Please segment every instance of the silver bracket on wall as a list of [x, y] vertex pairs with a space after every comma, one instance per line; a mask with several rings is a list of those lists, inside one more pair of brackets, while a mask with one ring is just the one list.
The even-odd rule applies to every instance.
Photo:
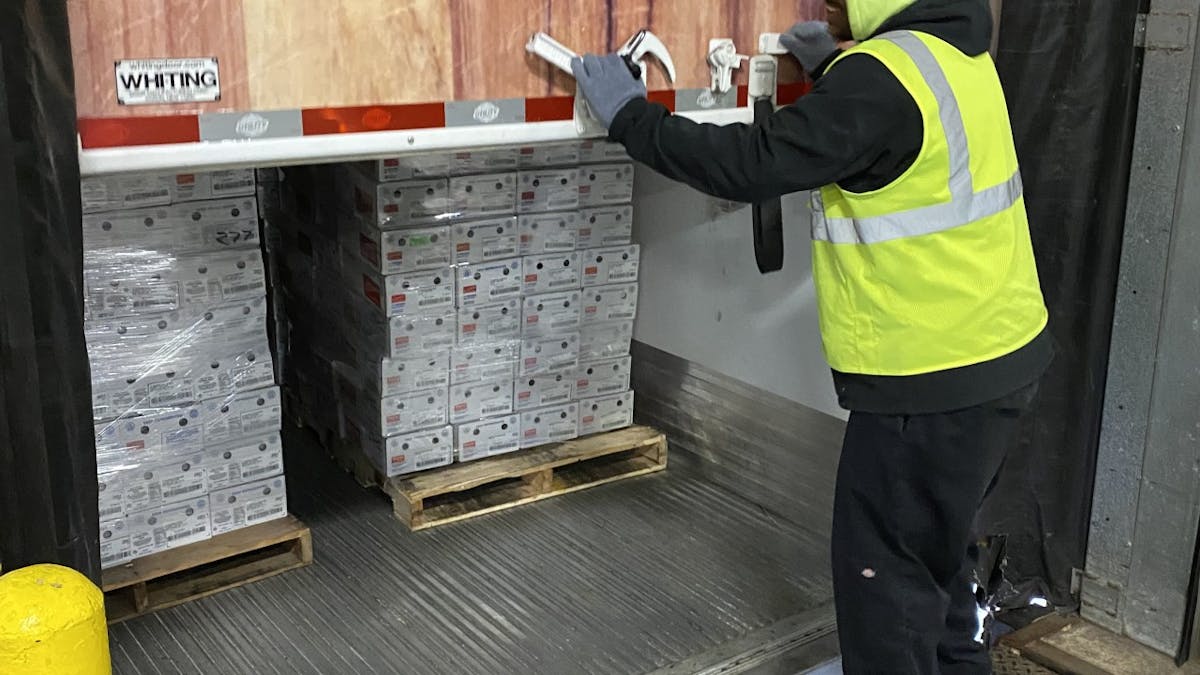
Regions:
[[1135, 26], [1135, 46], [1148, 50], [1180, 51], [1190, 48], [1190, 40], [1192, 15], [1188, 13], [1156, 13], [1138, 14]]

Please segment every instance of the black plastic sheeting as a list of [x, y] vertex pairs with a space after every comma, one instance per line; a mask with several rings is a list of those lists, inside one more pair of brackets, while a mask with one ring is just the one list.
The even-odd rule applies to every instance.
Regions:
[[97, 487], [89, 371], [83, 329], [82, 239], [73, 75], [66, 6], [64, 0], [11, 0], [0, 3], [0, 217], [3, 241], [0, 245], [0, 563], [5, 571], [43, 561], [67, 565], [99, 579]]
[[1070, 592], [1072, 570], [1084, 566], [1126, 203], [1140, 57], [1133, 40], [1140, 0], [1044, 0], [1037, 2], [1007, 1], [1003, 9], [997, 64], [1006, 89], [1021, 163], [1033, 238], [1059, 353], [1043, 384], [1037, 412], [1030, 418], [1020, 450], [1011, 457], [985, 511], [982, 531], [1001, 536], [992, 550], [1006, 551], [1004, 582], [991, 589], [993, 602], [1003, 609], [1027, 606], [1032, 595], [1044, 597], [1059, 608], [1076, 606]]

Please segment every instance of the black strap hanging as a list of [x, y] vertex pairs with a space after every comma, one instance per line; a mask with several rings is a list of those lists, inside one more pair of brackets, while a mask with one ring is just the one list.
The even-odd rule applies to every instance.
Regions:
[[[784, 259], [783, 224], [781, 199], [776, 198], [762, 203], [755, 203], [752, 208], [753, 214], [754, 247], [757, 264], [761, 274], [768, 274], [782, 270]], [[774, 113], [774, 104], [768, 96], [754, 100], [754, 117], [755, 123], [763, 122]]]

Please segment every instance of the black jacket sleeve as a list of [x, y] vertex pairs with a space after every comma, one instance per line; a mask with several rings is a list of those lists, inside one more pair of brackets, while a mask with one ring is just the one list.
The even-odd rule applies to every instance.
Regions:
[[794, 104], [780, 109], [764, 123], [721, 126], [697, 123], [672, 114], [664, 107], [638, 98], [620, 111], [610, 130], [610, 138], [623, 144], [632, 158], [667, 176], [712, 196], [742, 202], [758, 202], [795, 192], [813, 189], [836, 182], [858, 190], [877, 189], [893, 181], [907, 169], [921, 149], [923, 132], [921, 115], [913, 98], [889, 70], [873, 57], [859, 54], [844, 58], [818, 80], [811, 92]]

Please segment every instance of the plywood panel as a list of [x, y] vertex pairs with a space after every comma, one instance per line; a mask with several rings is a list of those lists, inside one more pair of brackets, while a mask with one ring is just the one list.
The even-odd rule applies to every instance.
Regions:
[[218, 57], [221, 71], [222, 99], [216, 103], [188, 104], [188, 111], [240, 110], [250, 107], [241, 0], [68, 0], [72, 46], [75, 55], [77, 107], [81, 116], [140, 116], [179, 112], [176, 106], [122, 106], [117, 103], [113, 63], [123, 59], [183, 57]]
[[[607, 0], [549, 0], [549, 10], [545, 30], [556, 39], [579, 53], [609, 53], [618, 46], [613, 44], [617, 37], [612, 34], [611, 7], [612, 3]], [[552, 88], [548, 93], [559, 95], [574, 95], [576, 88], [574, 79], [553, 68]]]
[[[719, 37], [730, 37], [736, 26], [739, 0], [707, 0], [703, 2], [691, 2], [687, 0], [662, 0], [648, 4], [643, 0], [614, 0], [614, 30], [618, 44], [641, 28], [648, 28], [661, 38], [670, 50], [678, 72], [677, 87], [684, 88], [708, 87], [710, 76], [706, 60], [709, 39]], [[669, 87], [661, 68], [652, 65], [648, 84], [653, 90]]]
[[454, 82], [449, 7], [446, 0], [407, 0], [396, 2], [365, 2], [358, 0], [243, 0], [249, 71], [254, 74], [250, 81], [250, 99], [254, 109], [366, 105], [381, 103], [409, 103], [453, 98]]
[[526, 54], [524, 47], [530, 34], [543, 28], [548, 20], [549, 4], [547, 0], [447, 0], [451, 18], [454, 65], [454, 99], [467, 100], [546, 95], [549, 65]]

